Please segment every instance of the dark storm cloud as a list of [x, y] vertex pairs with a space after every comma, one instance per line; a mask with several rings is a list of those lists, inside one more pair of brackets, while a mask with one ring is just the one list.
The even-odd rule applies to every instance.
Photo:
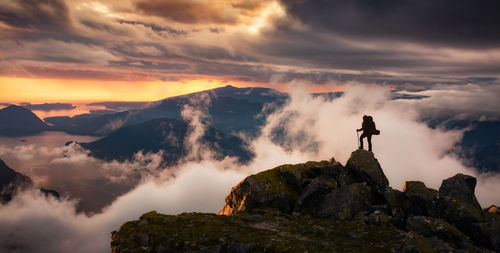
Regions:
[[495, 0], [480, 0], [476, 1], [458, 0], [425, 1], [415, 0], [343, 0], [329, 1], [295, 0], [282, 0], [290, 14], [298, 18], [304, 23], [340, 34], [361, 37], [379, 39], [390, 39], [438, 43], [455, 46], [476, 47], [498, 47], [500, 40], [500, 35], [498, 28], [500, 24], [500, 2]]
[[64, 0], [5, 0], [0, 2], [0, 22], [7, 25], [6, 33], [2, 33], [2, 28], [0, 31], [4, 39], [14, 41], [20, 45], [22, 45], [26, 42], [38, 41], [48, 39], [58, 40], [68, 42], [77, 42], [85, 44], [96, 44], [101, 40], [89, 37], [84, 34], [79, 34], [74, 27], [73, 18], [71, 14], [70, 9]]
[[76, 108], [77, 107], [69, 103], [49, 103], [37, 104], [25, 103], [21, 103], [20, 105], [28, 109], [32, 110], [47, 111], [66, 110], [72, 110]]
[[208, 23], [227, 24], [234, 24], [237, 20], [237, 16], [226, 12], [226, 10], [216, 8], [212, 2], [208, 1], [197, 1], [175, 0], [166, 0], [168, 1], [160, 0], [141, 0], [134, 3], [137, 9], [145, 14], [163, 17], [164, 18], [182, 23], [192, 24], [210, 22]]
[[66, 30], [71, 22], [70, 19], [67, 7], [63, 0], [18, 0], [14, 2], [7, 1], [0, 5], [0, 21], [15, 27], [26, 28], [55, 29], [61, 29]]

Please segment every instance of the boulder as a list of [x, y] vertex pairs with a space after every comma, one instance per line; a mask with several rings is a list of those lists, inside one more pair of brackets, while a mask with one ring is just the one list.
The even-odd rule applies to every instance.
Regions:
[[343, 187], [356, 182], [355, 178], [351, 171], [347, 169], [338, 162], [331, 162], [327, 167], [325, 163], [321, 166], [315, 165], [316, 166], [311, 166], [304, 172], [307, 178], [317, 178], [319, 177], [328, 180], [337, 182], [338, 186]]
[[474, 193], [477, 180], [473, 177], [468, 175], [460, 174], [456, 174], [456, 175], [447, 179], [443, 180], [443, 181], [439, 189], [439, 191], [442, 195], [457, 199], [463, 202], [480, 211], [481, 207], [476, 198]]
[[495, 205], [491, 205], [490, 207], [484, 209], [483, 211], [487, 213], [500, 215], [500, 209], [499, 207]]
[[365, 150], [360, 149], [353, 152], [347, 162], [345, 167], [354, 174], [354, 176], [358, 182], [367, 182], [371, 188], [383, 195], [385, 189], [389, 184], [388, 180], [385, 175], [378, 161], [374, 156], [373, 153]]
[[[291, 213], [294, 209], [297, 200], [308, 184], [315, 178], [319, 177], [327, 179], [335, 176], [333, 167], [331, 163], [327, 161], [311, 162], [302, 164], [290, 165], [283, 165], [270, 170], [264, 171], [246, 178], [236, 186], [232, 188], [230, 193], [226, 198], [224, 207], [220, 210], [219, 214], [226, 215], [232, 215], [241, 211], [250, 211], [256, 208], [262, 209], [269, 208], [273, 208], [286, 213]], [[308, 197], [304, 196], [302, 202]]]
[[389, 209], [392, 216], [392, 223], [398, 227], [399, 228], [401, 228], [405, 226], [406, 219], [406, 215], [404, 211], [404, 204], [407, 200], [407, 198], [405, 194], [398, 190], [390, 188], [392, 187], [387, 187], [384, 196]]
[[409, 214], [425, 216], [436, 217], [440, 217], [444, 210], [444, 204], [441, 199], [439, 192], [433, 189], [427, 188], [423, 182], [417, 181], [406, 181], [403, 188], [403, 191], [407, 199], [404, 203], [404, 209], [405, 213]]
[[471, 224], [484, 221], [484, 218], [482, 214], [482, 211], [460, 200], [453, 198], [451, 198], [443, 195], [441, 201], [444, 205], [444, 210], [439, 216], [444, 219], [459, 229], [467, 235], [471, 236]]
[[426, 237], [436, 237], [452, 245], [456, 248], [462, 248], [473, 249], [475, 248], [470, 241], [468, 237], [456, 228], [444, 220], [430, 217], [420, 216], [414, 216], [412, 215], [408, 217], [406, 225], [408, 231], [413, 231], [417, 233]]
[[318, 204], [317, 209], [313, 216], [324, 218], [329, 217], [338, 220], [342, 220], [351, 219], [359, 212], [367, 210], [371, 206], [372, 198], [371, 188], [365, 182], [361, 183], [357, 183], [350, 185], [347, 187], [336, 188], [326, 195], [323, 200]]
[[471, 238], [480, 245], [487, 248], [500, 252], [500, 217], [495, 214], [486, 214], [486, 220], [483, 222], [473, 223], [471, 226]]
[[415, 181], [407, 181], [404, 186], [403, 191], [408, 199], [404, 203], [404, 210], [406, 214], [410, 214], [418, 216], [426, 216], [436, 218], [441, 218], [452, 224], [454, 226], [467, 235], [471, 235], [471, 223], [481, 222], [483, 218], [480, 211], [461, 200], [446, 196], [433, 189], [427, 188], [423, 182]]
[[294, 211], [301, 213], [312, 213], [315, 208], [319, 202], [323, 199], [325, 195], [331, 191], [332, 189], [337, 187], [337, 183], [334, 181], [328, 181], [322, 178], [317, 177], [313, 179], [308, 185], [302, 194], [300, 195], [295, 204]]

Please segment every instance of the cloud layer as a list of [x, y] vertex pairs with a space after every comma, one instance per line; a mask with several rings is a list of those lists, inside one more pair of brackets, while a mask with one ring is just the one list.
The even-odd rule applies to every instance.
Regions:
[[[175, 168], [154, 173], [146, 173], [141, 183], [132, 190], [118, 198], [101, 212], [90, 217], [75, 212], [75, 202], [64, 199], [60, 201], [49, 199], [32, 192], [25, 192], [0, 209], [0, 221], [3, 225], [0, 229], [0, 247], [19, 252], [99, 252], [109, 250], [109, 233], [126, 220], [137, 219], [142, 213], [153, 210], [169, 214], [184, 212], [217, 212], [231, 188], [246, 176], [282, 164], [304, 162], [310, 160], [326, 160], [333, 156], [343, 164], [358, 144], [355, 129], [360, 127], [362, 114], [372, 114], [382, 134], [373, 138], [374, 151], [392, 187], [400, 189], [406, 180], [423, 180], [429, 187], [438, 188], [442, 180], [460, 172], [478, 177], [477, 198], [483, 206], [499, 203], [500, 179], [498, 175], [477, 175], [474, 169], [465, 167], [458, 158], [449, 152], [462, 135], [459, 131], [444, 131], [430, 128], [418, 121], [420, 115], [416, 107], [409, 107], [390, 99], [390, 91], [385, 87], [352, 83], [345, 87], [345, 93], [342, 97], [332, 100], [321, 97], [313, 97], [307, 91], [303, 82], [296, 81], [291, 84], [291, 101], [269, 117], [260, 137], [250, 141], [250, 148], [256, 152], [256, 159], [248, 165], [238, 165], [234, 159], [215, 161], [208, 155], [199, 155], [204, 150], [195, 148], [198, 156], [205, 159], [201, 161], [187, 161]], [[74, 169], [83, 161], [90, 159], [80, 152], [75, 155], [67, 154], [53, 159], [52, 165], [63, 164], [66, 169]], [[185, 117], [192, 119], [193, 129], [192, 145], [197, 146], [195, 137], [203, 127], [199, 119], [203, 114], [203, 102], [199, 108], [186, 108]], [[116, 180], [130, 177], [126, 168], [135, 168], [131, 165], [116, 164], [100, 172], [106, 175], [114, 175]], [[278, 127], [285, 130], [283, 146], [273, 143], [273, 130]], [[149, 171], [138, 166], [137, 171]], [[27, 156], [35, 152], [24, 152]]]
[[498, 83], [500, 62], [499, 39], [497, 29], [500, 21], [496, 12], [499, 6], [493, 1], [458, 2], [454, 1], [442, 1], [434, 3], [422, 3], [413, 0], [372, 2], [364, 1], [284, 1], [241, 0], [223, 1], [189, 0], [147, 1], [139, 0], [109, 1], [28, 0], [16, 1], [9, 0], [0, 3], [0, 32], [2, 36], [0, 74], [5, 76], [110, 80], [183, 80], [214, 79], [222, 81], [265, 83], [273, 75], [283, 75], [288, 80], [299, 78], [322, 84], [334, 80], [338, 82], [355, 81], [384, 83], [394, 86], [409, 84], [427, 87], [437, 84], [466, 84], [472, 78], [486, 80], [490, 83]]

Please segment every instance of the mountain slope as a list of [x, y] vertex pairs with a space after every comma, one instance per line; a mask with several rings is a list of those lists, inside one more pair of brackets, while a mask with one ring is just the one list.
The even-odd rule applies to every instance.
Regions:
[[[119, 160], [121, 161], [132, 158], [134, 154], [141, 150], [145, 152], [156, 152], [163, 150], [163, 158], [169, 165], [174, 163], [187, 154], [185, 147], [185, 139], [188, 133], [188, 124], [184, 121], [162, 118], [164, 119], [156, 119], [134, 125], [124, 127], [99, 140], [89, 143], [81, 143], [80, 145], [90, 150], [93, 155], [101, 159], [110, 160]], [[221, 159], [227, 156], [237, 157], [242, 162], [248, 161], [252, 157], [251, 153], [244, 149], [244, 143], [237, 137], [223, 133], [213, 128], [208, 128], [201, 141], [213, 151], [217, 159]]]
[[42, 131], [48, 130], [48, 125], [46, 124], [31, 111], [23, 107], [14, 105], [11, 105], [7, 107], [0, 110], [0, 136], [21, 136], [34, 134], [38, 133]]
[[[0, 203], [4, 204], [10, 201], [15, 194], [20, 190], [24, 190], [33, 187], [33, 180], [29, 177], [18, 172], [9, 167], [4, 161], [0, 159]], [[60, 196], [58, 192], [51, 190], [40, 188], [39, 190], [47, 196], [50, 195], [59, 198]]]
[[4, 161], [0, 159], [0, 202], [5, 203], [11, 200], [12, 197], [15, 193], [18, 187], [22, 188], [26, 188], [32, 185], [32, 179], [12, 169], [6, 165]]
[[389, 187], [387, 179], [373, 153], [363, 150], [356, 150], [344, 166], [334, 160], [291, 165], [284, 165], [247, 177], [231, 190], [219, 215], [194, 213], [184, 213], [176, 216], [159, 214], [155, 212], [146, 213], [137, 221], [125, 222], [119, 230], [112, 232], [111, 251], [115, 253], [124, 252], [308, 252], [490, 252], [500, 250], [500, 216], [494, 207], [482, 211], [474, 195], [476, 179], [467, 175], [459, 174], [444, 180], [439, 191], [427, 188], [423, 182], [407, 181], [402, 192]]
[[500, 121], [457, 120], [448, 118], [438, 118], [436, 119], [423, 119], [430, 127], [434, 128], [441, 127], [448, 130], [463, 130], [464, 134], [462, 140], [458, 143], [454, 151], [463, 159], [465, 165], [475, 168], [480, 172], [500, 172]]
[[150, 106], [143, 109], [133, 110], [102, 115], [85, 114], [72, 117], [50, 117], [45, 119], [48, 123], [53, 124], [55, 129], [74, 134], [99, 135], [107, 135], [120, 127], [144, 122], [152, 119], [161, 118], [170, 118], [182, 120], [181, 113], [184, 105], [190, 105], [194, 104], [201, 99], [210, 99], [208, 110], [213, 123], [213, 127], [227, 133], [244, 131], [251, 133], [255, 131], [259, 125], [264, 123], [263, 119], [255, 118], [262, 110], [264, 103], [271, 102], [281, 103], [286, 99], [285, 95], [269, 88], [238, 88], [231, 86], [227, 86], [210, 90], [173, 97], [150, 103]]

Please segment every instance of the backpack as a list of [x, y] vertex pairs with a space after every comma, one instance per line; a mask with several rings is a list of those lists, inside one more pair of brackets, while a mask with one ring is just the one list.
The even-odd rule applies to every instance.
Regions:
[[374, 123], [372, 116], [368, 116], [367, 125], [368, 123], [368, 130], [371, 134], [375, 135], [379, 135], [380, 134], [380, 130], [377, 130], [375, 125], [375, 121]]

